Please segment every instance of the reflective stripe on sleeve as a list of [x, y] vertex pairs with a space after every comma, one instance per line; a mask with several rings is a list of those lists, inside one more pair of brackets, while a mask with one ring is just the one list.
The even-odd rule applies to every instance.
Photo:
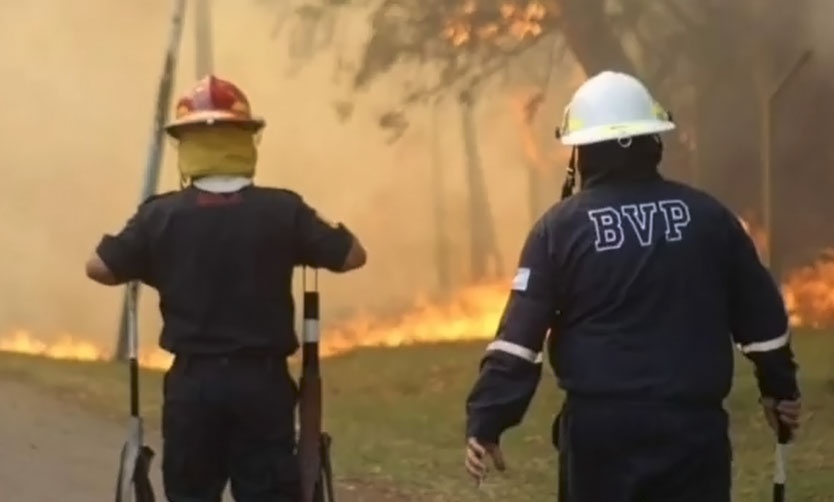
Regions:
[[787, 332], [780, 336], [766, 341], [752, 343], [744, 345], [739, 344], [738, 347], [740, 351], [746, 354], [756, 352], [767, 352], [779, 349], [789, 344], [790, 332]]
[[488, 345], [486, 351], [497, 351], [506, 353], [518, 357], [534, 364], [541, 364], [543, 359], [542, 354], [541, 353], [537, 353], [521, 345], [503, 340], [495, 340]]
[[531, 269], [522, 267], [518, 269], [516, 274], [512, 282], [512, 290], [519, 291], [523, 292], [527, 290], [528, 285], [531, 273]]

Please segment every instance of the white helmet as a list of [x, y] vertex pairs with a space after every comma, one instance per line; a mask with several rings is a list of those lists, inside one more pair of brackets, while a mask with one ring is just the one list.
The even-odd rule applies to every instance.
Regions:
[[633, 76], [619, 72], [605, 71], [589, 79], [576, 91], [564, 112], [563, 123], [556, 133], [563, 144], [571, 146], [584, 145], [670, 131], [676, 128], [669, 115], [653, 98], [645, 86]]

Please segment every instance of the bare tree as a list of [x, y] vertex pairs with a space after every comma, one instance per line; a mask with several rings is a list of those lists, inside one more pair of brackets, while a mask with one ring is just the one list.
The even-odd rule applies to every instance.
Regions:
[[[809, 8], [807, 0], [795, 0], [788, 8], [759, 0], [665, 0], [383, 0], [372, 6], [366, 2], [318, 0], [312, 4], [331, 12], [354, 8], [369, 9], [370, 39], [353, 74], [354, 86], [359, 90], [399, 65], [419, 65], [433, 70], [434, 79], [416, 83], [402, 99], [405, 104], [426, 102], [439, 94], [455, 95], [465, 88], [472, 78], [502, 71], [534, 49], [550, 33], [560, 33], [587, 74], [611, 68], [639, 74], [653, 88], [661, 101], [671, 110], [680, 129], [667, 143], [665, 168], [672, 177], [698, 183], [739, 211], [760, 208], [760, 160], [763, 143], [761, 131], [762, 95], [801, 49], [804, 20]], [[803, 225], [791, 225], [785, 210], [774, 221], [784, 234], [779, 240], [793, 243], [785, 260], [790, 263], [809, 253], [808, 248], [834, 241], [830, 232], [822, 232], [824, 218], [811, 217], [834, 210], [830, 197], [806, 197], [834, 178], [830, 164], [834, 148], [827, 143], [823, 127], [805, 128], [800, 136], [793, 128], [777, 127], [774, 166], [783, 168], [795, 164], [800, 166], [805, 178], [780, 176], [777, 198], [787, 207], [800, 204], [807, 216]], [[820, 70], [810, 71], [784, 99], [792, 104], [777, 107], [777, 126], [791, 121], [800, 122], [814, 110], [814, 103], [833, 91]]]

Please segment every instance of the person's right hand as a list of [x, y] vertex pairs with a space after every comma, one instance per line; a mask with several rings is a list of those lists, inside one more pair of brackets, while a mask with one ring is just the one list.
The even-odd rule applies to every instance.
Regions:
[[480, 484], [485, 477], [488, 469], [487, 462], [487, 457], [491, 459], [497, 471], [505, 471], [506, 465], [500, 448], [498, 444], [483, 443], [479, 442], [476, 438], [470, 437], [467, 442], [465, 461], [465, 467], [469, 474]]
[[799, 428], [801, 408], [801, 403], [799, 399], [795, 400], [777, 400], [767, 397], [761, 397], [760, 402], [764, 411], [765, 417], [768, 423], [773, 430], [778, 433], [778, 427], [780, 422], [786, 426], [792, 433]]

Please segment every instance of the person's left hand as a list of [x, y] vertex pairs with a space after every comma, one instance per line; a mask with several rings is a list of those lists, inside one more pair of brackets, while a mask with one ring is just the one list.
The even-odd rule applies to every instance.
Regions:
[[470, 437], [467, 442], [465, 465], [467, 471], [478, 483], [482, 482], [488, 471], [488, 466], [486, 460], [486, 456], [490, 457], [497, 471], [502, 471], [506, 470], [506, 465], [499, 445], [490, 443], [480, 443], [476, 438]]
[[776, 401], [775, 399], [767, 397], [763, 397], [759, 400], [764, 410], [766, 419], [771, 428], [776, 432], [778, 431], [778, 424], [781, 422], [790, 430], [792, 434], [798, 429], [801, 410], [801, 404], [800, 400], [782, 400]]

